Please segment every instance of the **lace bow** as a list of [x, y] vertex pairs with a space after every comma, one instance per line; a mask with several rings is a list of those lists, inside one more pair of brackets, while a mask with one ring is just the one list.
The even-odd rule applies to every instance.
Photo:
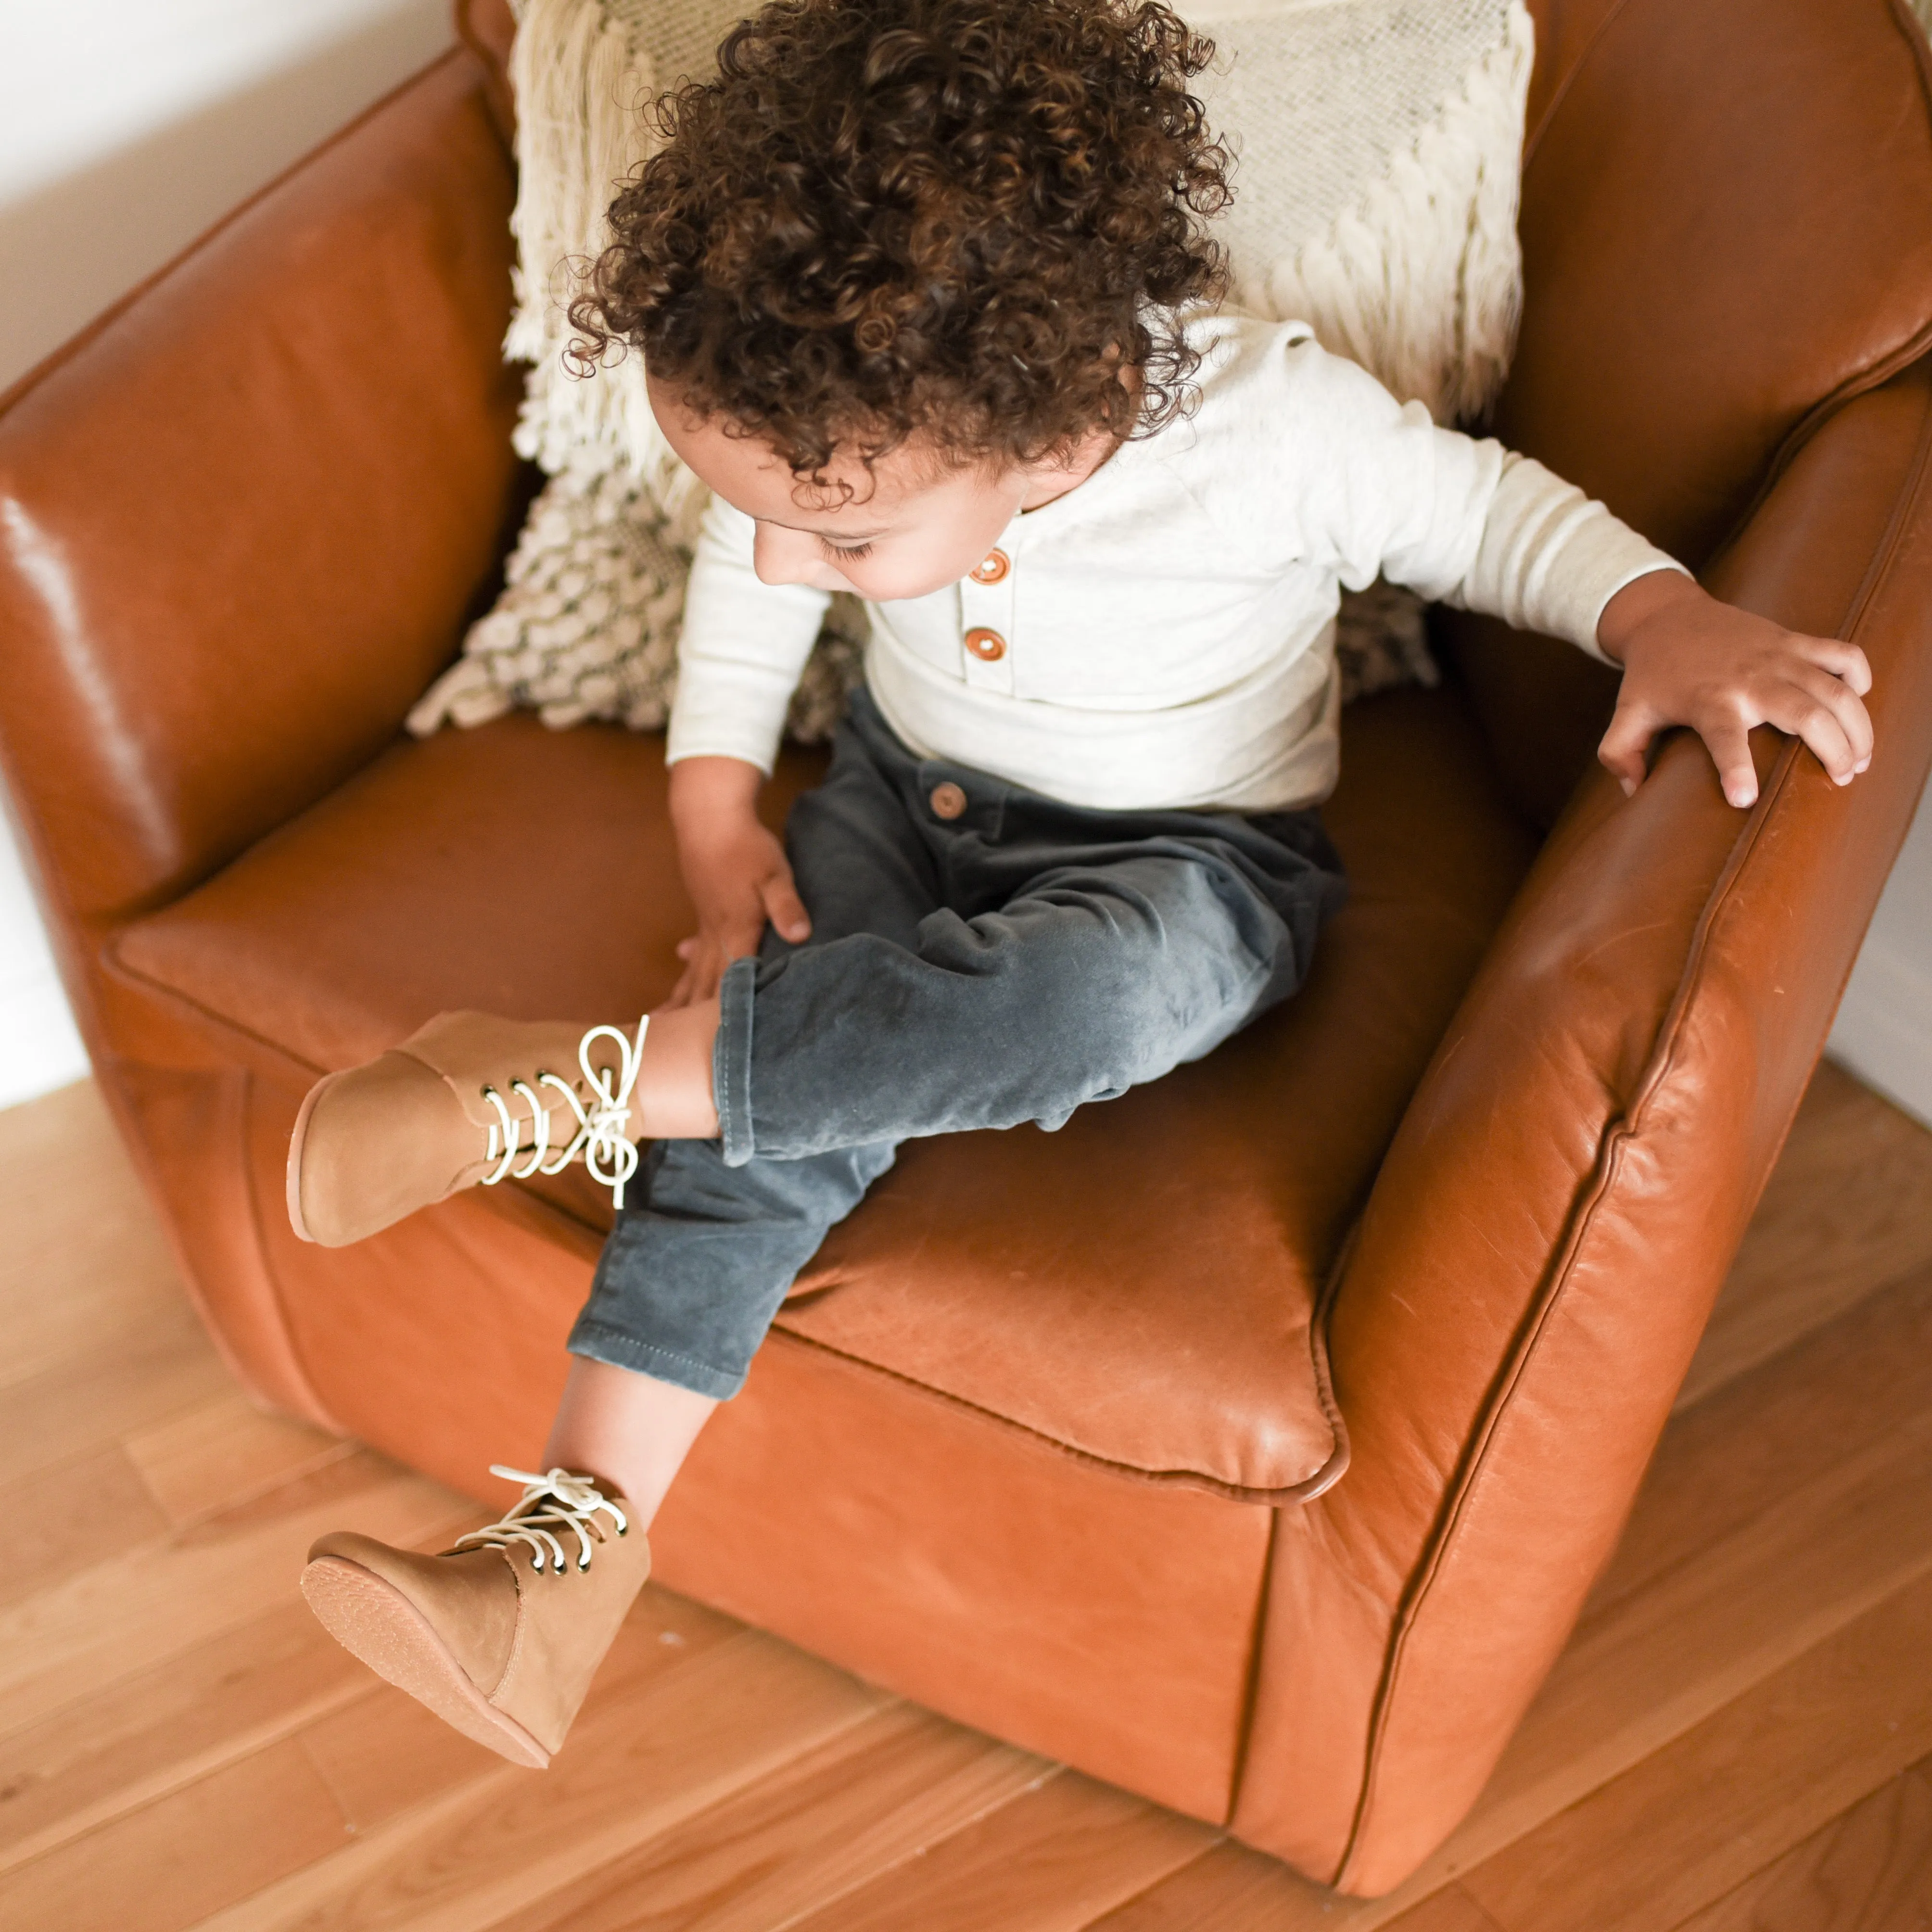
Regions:
[[[580, 1153], [593, 1179], [613, 1190], [614, 1205], [622, 1210], [626, 1185], [638, 1166], [638, 1154], [627, 1132], [630, 1103], [640, 1067], [650, 1018], [641, 1018], [634, 1040], [613, 1026], [601, 1025], [587, 1030], [580, 1042], [578, 1057], [593, 1100], [587, 1108], [570, 1084], [552, 1072], [539, 1071], [536, 1084], [552, 1088], [562, 1095], [578, 1123], [578, 1132], [554, 1156], [550, 1154], [550, 1114], [545, 1102], [530, 1084], [519, 1078], [508, 1083], [511, 1094], [524, 1100], [533, 1115], [533, 1144], [525, 1166], [513, 1165], [521, 1151], [520, 1124], [495, 1088], [485, 1087], [482, 1094], [498, 1114], [500, 1124], [490, 1125], [486, 1156], [499, 1163], [482, 1184], [558, 1173]], [[591, 1042], [604, 1036], [616, 1042], [620, 1057], [616, 1069], [602, 1072], [592, 1064]]]
[[629, 1526], [624, 1512], [587, 1478], [556, 1467], [541, 1475], [505, 1466], [491, 1466], [491, 1474], [525, 1485], [521, 1500], [496, 1522], [459, 1537], [454, 1549], [526, 1546], [533, 1552], [533, 1570], [562, 1574], [567, 1561], [560, 1537], [574, 1534], [578, 1546], [574, 1567], [581, 1573], [590, 1568], [593, 1544], [606, 1540], [607, 1532], [595, 1520], [600, 1511], [610, 1516], [618, 1537], [627, 1534]]

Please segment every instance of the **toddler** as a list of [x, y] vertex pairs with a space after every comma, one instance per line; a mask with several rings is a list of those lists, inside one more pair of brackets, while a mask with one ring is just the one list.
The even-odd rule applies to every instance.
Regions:
[[[572, 314], [589, 354], [620, 343], [644, 357], [652, 406], [668, 442], [712, 493], [692, 573], [668, 748], [670, 814], [697, 922], [672, 998], [646, 1018], [590, 1028], [449, 1013], [371, 1064], [322, 1081], [305, 1102], [290, 1151], [289, 1207], [298, 1233], [330, 1244], [356, 1240], [454, 1190], [586, 1160], [618, 1198], [541, 1473], [502, 1520], [433, 1557], [338, 1533], [315, 1546], [302, 1588], [343, 1642], [460, 1729], [524, 1765], [546, 1765], [648, 1570], [647, 1526], [712, 1408], [734, 1394], [794, 1275], [911, 1136], [1065, 1119], [1211, 1050], [1299, 986], [1344, 883], [1316, 809], [1336, 777], [1338, 594], [1389, 578], [1570, 642], [1624, 670], [1602, 760], [1634, 791], [1655, 733], [1684, 723], [1702, 734], [1733, 806], [1755, 797], [1746, 734], [1760, 722], [1799, 734], [1840, 784], [1869, 762], [1868, 668], [1856, 646], [1798, 636], [1712, 601], [1669, 558], [1537, 463], [1436, 426], [1294, 324], [1258, 322], [1219, 309], [1223, 268], [1206, 221], [1227, 201], [1228, 161], [1188, 88], [1212, 50], [1157, 0], [775, 0], [726, 39], [716, 76], [659, 104], [663, 145], [617, 196], [610, 243]], [[870, 606], [866, 670], [824, 783], [795, 806], [782, 845], [754, 811], [830, 593], [851, 590]]]

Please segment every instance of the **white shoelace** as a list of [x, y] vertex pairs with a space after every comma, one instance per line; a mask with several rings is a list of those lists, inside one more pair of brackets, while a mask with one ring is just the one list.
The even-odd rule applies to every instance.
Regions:
[[[533, 1143], [527, 1162], [520, 1168], [513, 1166], [522, 1149], [521, 1124], [495, 1088], [485, 1086], [482, 1094], [498, 1114], [500, 1124], [490, 1126], [486, 1157], [499, 1163], [482, 1184], [558, 1173], [581, 1152], [592, 1178], [613, 1189], [614, 1205], [622, 1210], [626, 1185], [639, 1165], [638, 1153], [627, 1132], [629, 1108], [649, 1024], [648, 1015], [641, 1018], [634, 1040], [613, 1026], [601, 1025], [586, 1031], [579, 1045], [578, 1060], [594, 1098], [587, 1108], [569, 1084], [553, 1073], [539, 1070], [536, 1082], [561, 1093], [577, 1121], [577, 1132], [560, 1152], [550, 1158], [550, 1118], [545, 1102], [530, 1084], [518, 1078], [508, 1083], [511, 1094], [524, 1100], [533, 1117]], [[616, 1041], [620, 1059], [614, 1073], [596, 1070], [590, 1058], [590, 1044], [603, 1036]]]
[[459, 1537], [453, 1549], [491, 1547], [508, 1550], [520, 1544], [533, 1552], [533, 1569], [562, 1574], [567, 1563], [561, 1534], [574, 1534], [578, 1544], [574, 1567], [580, 1572], [590, 1568], [592, 1544], [605, 1540], [606, 1532], [594, 1520], [600, 1510], [611, 1517], [617, 1535], [628, 1534], [628, 1525], [623, 1511], [587, 1479], [557, 1467], [542, 1475], [505, 1466], [491, 1466], [491, 1474], [525, 1485], [521, 1500], [497, 1522]]

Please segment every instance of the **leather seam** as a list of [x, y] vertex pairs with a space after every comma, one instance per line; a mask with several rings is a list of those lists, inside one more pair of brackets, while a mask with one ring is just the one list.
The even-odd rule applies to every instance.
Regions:
[[[218, 1318], [192, 1266], [172, 1216], [159, 1207], [163, 1187], [148, 1156], [145, 1138], [136, 1128], [123, 1127], [124, 1137], [133, 1148], [156, 1206], [157, 1220], [174, 1256], [183, 1289], [197, 1318], [226, 1367], [246, 1389], [260, 1386]], [[308, 1418], [351, 1444], [356, 1439], [319, 1395], [286, 1322], [280, 1289], [263, 1262], [262, 1270], [275, 1313], [283, 1323], [282, 1339], [299, 1393], [308, 1405]], [[251, 1222], [255, 1218], [255, 1191], [247, 1172], [248, 1109], [250, 1076], [248, 1068], [229, 1063], [212, 1069], [193, 1070], [210, 1078], [218, 1090], [232, 1086], [236, 1092], [231, 1123], [243, 1169], [243, 1184]], [[114, 1051], [111, 1058], [120, 1067], [143, 1069], [148, 1064]], [[104, 1077], [97, 1064], [96, 1082], [120, 1100], [115, 1080]]]
[[1578, 77], [1594, 56], [1600, 43], [1627, 9], [1630, 0], [1616, 0], [1557, 84], [1540, 118], [1525, 144], [1520, 172], [1526, 176], [1546, 134]]
[[[1772, 457], [1762, 482], [1727, 533], [1712, 550], [1712, 559], [1720, 557], [1741, 539], [1760, 508], [1804, 448], [1845, 405], [1879, 387], [1923, 357], [1932, 346], [1932, 318], [1903, 342], [1852, 374], [1806, 412], [1787, 432]], [[1932, 118], [1932, 45], [1903, 0], [1888, 0], [1894, 24], [1906, 42], [1917, 71], [1923, 105]], [[1619, 0], [1618, 11], [1628, 0]]]
[[1010, 1432], [1038, 1443], [1059, 1456], [1131, 1482], [1160, 1487], [1189, 1490], [1238, 1504], [1274, 1509], [1306, 1500], [1312, 1484], [1327, 1486], [1333, 1454], [1309, 1477], [1296, 1484], [1279, 1488], [1249, 1487], [1190, 1469], [1151, 1469], [1114, 1460], [1068, 1443], [1043, 1431], [910, 1376], [782, 1325], [782, 1317], [773, 1326], [787, 1340], [891, 1382]]
[[1244, 1784], [1256, 1720], [1262, 1658], [1268, 1627], [1276, 1546], [1281, 1533], [1282, 1510], [1271, 1510], [1260, 1580], [1250, 1632], [1238, 1714], [1224, 1824], [1232, 1828]]
[[[1932, 318], [1903, 340], [1852, 373], [1805, 411], [1786, 432], [1768, 461], [1762, 476], [1736, 519], [1710, 549], [1704, 568], [1724, 556], [1744, 534], [1762, 503], [1804, 447], [1844, 406], [1888, 381], [1932, 350]], [[1630, 0], [1617, 0], [1561, 80], [1525, 146], [1521, 171], [1526, 178], [1540, 146], [1566, 98], [1630, 4]], [[1918, 72], [1921, 92], [1929, 113], [1932, 112], [1932, 47], [1902, 0], [1888, 0], [1894, 23], [1906, 40]]]
[[98, 956], [104, 971], [141, 991], [158, 995], [183, 1009], [199, 1020], [244, 1039], [314, 1078], [320, 1078], [332, 1070], [314, 1064], [285, 1046], [127, 961], [120, 951], [121, 934], [117, 933], [101, 943]]
[[[1575, 1262], [1602, 1204], [1622, 1172], [1627, 1147], [1642, 1132], [1646, 1117], [1679, 1058], [1686, 1016], [1700, 989], [1714, 928], [1732, 901], [1774, 811], [1790, 789], [1802, 742], [1792, 737], [1781, 747], [1750, 821], [1742, 828], [1701, 912], [1676, 992], [1663, 1018], [1648, 1066], [1627, 1108], [1605, 1124], [1594, 1174], [1573, 1209], [1569, 1232], [1532, 1308], [1469, 1448], [1424, 1563], [1398, 1611], [1370, 1719], [1370, 1740], [1355, 1816], [1333, 1882], [1341, 1887], [1369, 1825], [1389, 1715], [1396, 1694], [1403, 1654], [1482, 1478], [1494, 1438], [1574, 1278]], [[1921, 496], [1932, 448], [1932, 410], [1926, 412], [1913, 461], [1864, 575], [1835, 631], [1843, 638], [1855, 629], [1889, 568], [1910, 511]]]
[[1770, 458], [1764, 475], [1739, 516], [1712, 549], [1703, 568], [1706, 572], [1744, 539], [1757, 514], [1805, 448], [1848, 404], [1879, 388], [1932, 352], [1932, 320], [1929, 320], [1901, 344], [1846, 378], [1839, 386], [1811, 406], [1787, 432]]
[[1923, 496], [1928, 465], [1932, 464], [1932, 388], [1922, 405], [1918, 442], [1892, 514], [1864, 574], [1853, 594], [1837, 633], [1840, 639], [1850, 640], [1874, 601], [1895, 558], [1905, 527]]
[[[1622, 1172], [1624, 1150], [1638, 1131], [1637, 1118], [1677, 1058], [1682, 1013], [1689, 1002], [1716, 915], [1726, 902], [1743, 860], [1736, 845], [1699, 919], [1678, 988], [1663, 1019], [1649, 1063], [1628, 1107], [1604, 1124], [1598, 1156], [1571, 1210], [1566, 1234], [1534, 1298], [1467, 1450], [1426, 1558], [1397, 1614], [1371, 1718], [1370, 1747], [1354, 1819], [1334, 1882], [1339, 1888], [1347, 1883], [1350, 1863], [1369, 1825], [1383, 1745], [1409, 1636], [1420, 1623], [1429, 1595], [1453, 1551], [1456, 1534], [1480, 1484], [1494, 1439], [1574, 1278], [1575, 1262], [1600, 1208]], [[1790, 759], [1787, 746], [1738, 846], [1755, 850], [1760, 828], [1784, 788], [1782, 782]]]
[[239, 1144], [237, 1151], [256, 1265], [271, 1298], [290, 1363], [298, 1372], [314, 1412], [340, 1436], [354, 1441], [354, 1433], [336, 1418], [332, 1406], [321, 1397], [314, 1374], [296, 1340], [296, 1332], [279, 1274], [273, 1264], [262, 1220], [257, 1177], [251, 1154], [254, 1097], [257, 1077], [244, 1066], [237, 1070], [240, 1077]]

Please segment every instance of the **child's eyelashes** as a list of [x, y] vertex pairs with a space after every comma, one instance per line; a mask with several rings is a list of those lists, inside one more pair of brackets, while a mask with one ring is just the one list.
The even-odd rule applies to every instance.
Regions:
[[818, 539], [822, 552], [834, 562], [848, 562], [861, 560], [872, 554], [873, 545], [870, 542], [848, 547], [839, 546], [820, 536]]

